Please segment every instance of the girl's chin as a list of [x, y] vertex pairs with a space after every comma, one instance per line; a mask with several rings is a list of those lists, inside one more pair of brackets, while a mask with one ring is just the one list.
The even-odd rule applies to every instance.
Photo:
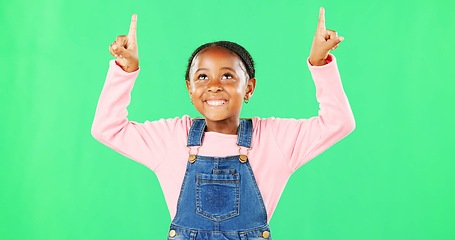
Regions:
[[218, 122], [226, 121], [228, 119], [226, 118], [221, 117], [205, 116], [205, 118], [207, 121]]
[[218, 122], [228, 121], [233, 118], [231, 117], [215, 115], [204, 115], [204, 118], [207, 120], [205, 121]]

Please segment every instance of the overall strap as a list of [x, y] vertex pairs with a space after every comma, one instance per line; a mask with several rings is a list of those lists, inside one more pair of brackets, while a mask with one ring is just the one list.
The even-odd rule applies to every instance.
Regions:
[[[202, 146], [202, 140], [205, 130], [206, 124], [205, 119], [194, 119], [191, 127], [189, 131], [188, 139], [187, 144], [188, 147], [198, 146]], [[238, 130], [238, 136], [237, 145], [249, 148], [251, 147], [251, 142], [253, 130], [252, 119], [241, 119], [240, 124]]]
[[250, 119], [241, 119], [240, 125], [238, 129], [238, 139], [237, 144], [238, 146], [242, 146], [247, 148], [251, 148], [251, 142], [253, 131], [253, 127], [252, 120]]
[[187, 145], [188, 147], [197, 146], [201, 146], [202, 144], [202, 140], [205, 130], [206, 124], [205, 119], [194, 119], [192, 123], [191, 127], [189, 131]]

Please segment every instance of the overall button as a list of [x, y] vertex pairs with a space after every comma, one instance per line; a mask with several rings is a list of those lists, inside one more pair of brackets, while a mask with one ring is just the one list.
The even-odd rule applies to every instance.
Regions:
[[190, 156], [189, 154], [188, 160], [190, 163], [194, 163], [195, 162], [197, 157], [195, 156], [197, 155], [192, 154]]
[[270, 232], [269, 231], [265, 231], [262, 233], [262, 237], [265, 238], [269, 238], [270, 234]]
[[243, 163], [247, 162], [248, 158], [246, 155], [241, 155], [239, 156], [239, 160], [242, 164]]
[[174, 230], [170, 230], [169, 232], [169, 236], [172, 237], [176, 236], [176, 231]]

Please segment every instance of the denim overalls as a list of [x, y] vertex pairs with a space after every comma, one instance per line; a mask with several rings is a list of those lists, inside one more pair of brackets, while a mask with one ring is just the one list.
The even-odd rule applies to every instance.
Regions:
[[[178, 201], [176, 215], [171, 224], [169, 233], [168, 240], [255, 240], [272, 239], [267, 222], [267, 215], [265, 207], [251, 168], [247, 158], [248, 150], [250, 149], [253, 129], [251, 120], [241, 119], [238, 131], [238, 137], [239, 155], [226, 157], [197, 156], [197, 149], [201, 146], [206, 124], [205, 119], [195, 119], [190, 128], [187, 145], [190, 150], [187, 166]], [[196, 151], [196, 154], [191, 154], [191, 150]]]

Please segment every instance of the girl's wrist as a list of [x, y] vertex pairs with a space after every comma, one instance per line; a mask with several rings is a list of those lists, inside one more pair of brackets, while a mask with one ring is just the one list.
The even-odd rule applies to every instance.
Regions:
[[312, 66], [322, 66], [327, 64], [328, 63], [326, 59], [311, 59], [310, 57], [309, 61]]
[[310, 55], [309, 60], [309, 61], [312, 66], [322, 66], [327, 64], [331, 62], [332, 62], [333, 58], [332, 60], [332, 56], [333, 55], [329, 54], [324, 59], [318, 58], [320, 59], [316, 58], [312, 58]]
[[131, 67], [132, 66], [127, 66], [125, 67], [120, 64], [116, 59], [115, 61], [116, 65], [117, 65], [121, 68], [122, 68], [123, 71], [131, 73], [132, 72], [134, 72], [138, 70], [139, 68], [139, 66], [135, 66]]

